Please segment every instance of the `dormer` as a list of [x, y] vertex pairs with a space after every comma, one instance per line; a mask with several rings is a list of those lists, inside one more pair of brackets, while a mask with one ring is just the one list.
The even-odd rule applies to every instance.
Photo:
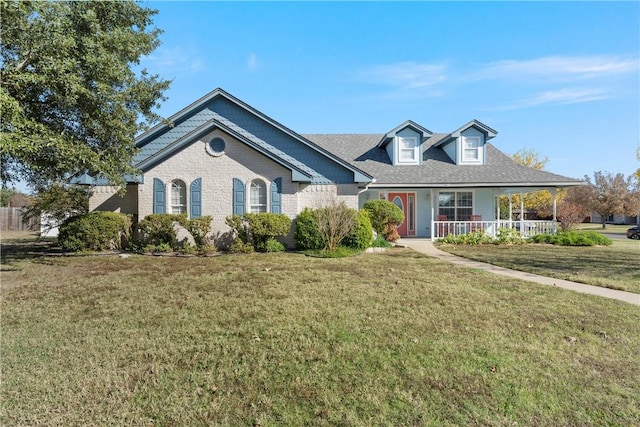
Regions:
[[422, 143], [432, 135], [432, 132], [410, 120], [408, 120], [399, 126], [393, 129], [383, 136], [377, 146], [385, 149], [393, 165], [418, 165], [422, 164]]
[[486, 143], [497, 135], [496, 131], [474, 119], [442, 139], [433, 146], [437, 147], [441, 147], [446, 154], [458, 165], [482, 165], [486, 164]]

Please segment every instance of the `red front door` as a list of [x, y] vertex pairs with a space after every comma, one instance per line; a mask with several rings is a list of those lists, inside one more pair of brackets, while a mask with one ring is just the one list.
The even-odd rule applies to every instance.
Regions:
[[402, 237], [415, 236], [415, 202], [416, 200], [415, 193], [390, 193], [388, 195], [388, 200], [395, 204], [403, 211], [405, 217], [403, 223], [398, 226], [398, 232]]

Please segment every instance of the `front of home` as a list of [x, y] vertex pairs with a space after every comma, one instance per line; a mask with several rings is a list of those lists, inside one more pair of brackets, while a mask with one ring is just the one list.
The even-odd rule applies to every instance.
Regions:
[[[169, 118], [170, 125], [160, 124], [135, 139], [139, 151], [133, 163], [142, 173], [128, 179], [126, 196], [120, 198], [115, 189], [86, 176], [79, 177], [75, 182], [94, 186], [89, 209], [115, 211], [130, 214], [139, 219], [153, 213], [184, 213], [192, 218], [211, 214], [218, 243], [224, 244], [228, 230], [224, 220], [228, 215], [249, 212], [267, 212], [282, 213], [293, 219], [306, 207], [317, 208], [333, 200], [344, 201], [349, 207], [358, 208], [370, 199], [386, 199], [398, 205], [406, 215], [398, 230], [401, 236], [434, 238], [481, 229], [494, 234], [498, 227], [506, 225], [534, 231], [543, 225], [509, 221], [500, 223], [499, 195], [547, 189], [551, 191], [582, 183], [577, 180], [517, 165], [489, 142], [497, 132], [475, 119], [451, 133], [434, 133], [410, 120], [383, 134], [340, 134], [300, 135], [221, 89], [216, 89]], [[543, 227], [553, 228], [554, 220]]]

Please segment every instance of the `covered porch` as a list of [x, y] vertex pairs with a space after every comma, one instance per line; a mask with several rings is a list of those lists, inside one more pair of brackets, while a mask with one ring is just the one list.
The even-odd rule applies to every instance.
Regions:
[[[494, 218], [483, 218], [482, 215], [473, 214], [466, 218], [453, 219], [446, 209], [441, 209], [442, 202], [435, 199], [436, 192], [432, 190], [431, 213], [431, 237], [432, 241], [451, 235], [457, 236], [481, 231], [495, 239], [500, 229], [514, 229], [524, 238], [539, 234], [552, 233], [557, 233], [557, 187], [537, 187], [535, 188], [502, 188], [494, 190]], [[524, 194], [536, 192], [546, 190], [552, 194], [552, 220], [535, 220], [525, 219]], [[502, 196], [508, 196], [508, 211], [504, 212], [500, 202]], [[513, 194], [520, 194], [520, 203], [514, 211]], [[514, 212], [520, 212], [519, 218], [515, 218]]]

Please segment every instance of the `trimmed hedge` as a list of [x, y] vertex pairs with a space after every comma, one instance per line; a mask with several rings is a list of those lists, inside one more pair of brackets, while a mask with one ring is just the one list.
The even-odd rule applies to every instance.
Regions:
[[126, 245], [130, 235], [131, 225], [131, 221], [130, 217], [124, 214], [112, 212], [95, 211], [69, 218], [60, 226], [59, 230], [58, 241], [64, 250], [74, 252], [87, 250], [91, 250], [95, 251], [121, 249]]
[[556, 234], [542, 234], [530, 237], [527, 241], [534, 243], [542, 243], [566, 246], [591, 246], [598, 245], [607, 246], [612, 245], [613, 242], [608, 238], [599, 233], [592, 231], [566, 231], [564, 232], [559, 232]]

